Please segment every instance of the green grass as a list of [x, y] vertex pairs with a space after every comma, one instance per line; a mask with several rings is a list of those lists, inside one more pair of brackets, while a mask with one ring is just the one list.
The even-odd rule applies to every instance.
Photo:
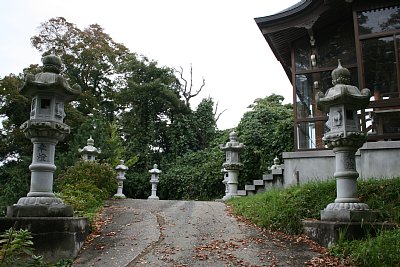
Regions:
[[383, 231], [374, 238], [370, 237], [364, 240], [342, 241], [330, 248], [329, 250], [331, 254], [342, 258], [346, 257], [350, 257], [353, 265], [357, 266], [374, 267], [378, 266], [383, 267], [387, 267], [400, 266], [400, 257], [399, 253], [400, 247], [400, 229], [390, 231]]
[[285, 189], [273, 189], [265, 193], [241, 198], [234, 198], [229, 201], [234, 213], [244, 216], [248, 218], [257, 225], [274, 230], [281, 231], [290, 234], [300, 234], [302, 230], [301, 220], [307, 218], [319, 218], [320, 210], [335, 199], [335, 180], [330, 180], [326, 182], [313, 182], [300, 186], [296, 186]]
[[[312, 182], [299, 186], [295, 186], [285, 189], [273, 189], [265, 193], [239, 198], [233, 198], [228, 202], [232, 207], [233, 213], [246, 217], [259, 226], [273, 230], [280, 231], [289, 234], [300, 234], [302, 231], [302, 225], [301, 221], [304, 219], [320, 219], [320, 210], [324, 209], [329, 203], [333, 202], [336, 196], [335, 181], [332, 179], [322, 182]], [[350, 257], [354, 266], [400, 266], [400, 230], [382, 232], [375, 238], [369, 237], [364, 240], [358, 241], [341, 241], [330, 249], [332, 255], [343, 257]], [[361, 201], [368, 204], [371, 209], [379, 211], [379, 221], [386, 221], [398, 224], [400, 223], [400, 177], [391, 179], [365, 180], [358, 182], [358, 194]]]

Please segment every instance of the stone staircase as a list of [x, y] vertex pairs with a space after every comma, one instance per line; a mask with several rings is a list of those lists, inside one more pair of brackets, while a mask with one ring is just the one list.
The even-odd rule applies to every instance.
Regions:
[[264, 192], [272, 188], [279, 187], [283, 187], [283, 181], [284, 165], [282, 164], [280, 165], [275, 165], [275, 168], [271, 169], [271, 173], [262, 175], [262, 180], [253, 180], [253, 184], [247, 185], [245, 185], [245, 189], [243, 190], [238, 190], [237, 192], [238, 196], [254, 195], [255, 194]]

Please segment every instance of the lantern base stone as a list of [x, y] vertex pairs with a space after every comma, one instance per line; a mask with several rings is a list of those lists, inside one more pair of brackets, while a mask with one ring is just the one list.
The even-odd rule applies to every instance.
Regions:
[[41, 204], [37, 205], [21, 205], [16, 204], [7, 207], [7, 212], [6, 217], [12, 218], [15, 217], [73, 217], [73, 207], [69, 205], [61, 204], [45, 205]]
[[303, 226], [303, 231], [305, 235], [319, 244], [325, 247], [329, 247], [334, 244], [344, 239], [347, 240], [358, 240], [362, 239], [366, 237], [372, 237], [381, 231], [386, 230], [391, 230], [396, 229], [396, 224], [392, 223], [382, 222], [346, 222], [311, 220], [305, 220], [302, 222]]
[[84, 243], [86, 237], [89, 233], [89, 224], [86, 218], [66, 217], [29, 217], [31, 218], [22, 217], [20, 218], [0, 218], [0, 233], [12, 227], [15, 229], [26, 229], [32, 232], [34, 253], [43, 256], [45, 261], [56, 262], [62, 259], [72, 259], [76, 257], [80, 249]]
[[330, 210], [324, 209], [326, 210], [321, 210], [321, 221], [327, 221], [348, 222], [375, 222], [378, 216], [378, 212], [370, 210]]

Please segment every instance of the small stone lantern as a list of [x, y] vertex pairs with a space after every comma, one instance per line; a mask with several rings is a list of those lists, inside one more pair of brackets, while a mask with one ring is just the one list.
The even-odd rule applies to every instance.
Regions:
[[66, 79], [60, 74], [62, 63], [60, 57], [50, 54], [42, 58], [43, 66], [43, 72], [34, 75], [30, 74], [26, 75], [24, 83], [20, 89], [20, 93], [24, 95], [32, 98], [31, 106], [30, 119], [21, 125], [21, 129], [24, 133], [26, 137], [30, 139], [33, 144], [33, 152], [32, 163], [29, 167], [31, 174], [30, 190], [26, 197], [20, 198], [16, 205], [10, 206], [7, 212], [7, 216], [12, 217], [44, 217], [48, 216], [55, 217], [73, 216], [73, 211], [71, 206], [64, 205], [61, 199], [54, 196], [53, 189], [53, 174], [56, 169], [54, 163], [55, 147], [58, 142], [63, 140], [66, 135], [70, 132], [70, 127], [62, 122], [65, 116], [64, 107], [64, 103], [74, 99], [81, 93], [81, 89], [78, 84], [70, 87]]
[[114, 197], [119, 198], [126, 198], [126, 197], [123, 193], [123, 183], [125, 179], [126, 181], [125, 174], [128, 169], [128, 167], [124, 165], [124, 160], [120, 160], [120, 164], [116, 166], [117, 175], [118, 185], [117, 192], [114, 196]]
[[148, 197], [148, 199], [153, 200], [159, 200], [159, 198], [157, 195], [157, 185], [159, 182], [159, 175], [161, 174], [161, 170], [159, 170], [157, 164], [153, 164], [153, 169], [149, 170], [149, 172], [151, 175], [150, 184], [151, 182], [152, 187], [151, 192], [151, 196]]
[[97, 156], [101, 153], [101, 149], [96, 148], [94, 145], [94, 141], [91, 136], [90, 137], [87, 141], [87, 145], [83, 148], [78, 150], [78, 151], [81, 155], [82, 160], [87, 161], [95, 161]]
[[227, 194], [223, 198], [223, 200], [227, 200], [233, 197], [237, 196], [238, 180], [239, 171], [242, 167], [242, 163], [240, 163], [240, 157], [239, 153], [244, 147], [243, 143], [239, 143], [237, 140], [237, 133], [233, 131], [229, 135], [230, 141], [225, 144], [220, 146], [221, 150], [225, 151], [226, 155], [226, 160], [223, 164], [223, 168], [227, 171], [228, 175], [227, 180], [228, 190]]
[[370, 89], [364, 89], [360, 92], [358, 88], [349, 84], [350, 80], [350, 74], [349, 70], [341, 66], [340, 60], [338, 66], [332, 73], [332, 83], [334, 86], [328, 89], [326, 93], [318, 92], [316, 96], [316, 101], [319, 108], [329, 114], [329, 119], [326, 124], [330, 131], [324, 134], [323, 140], [328, 148], [332, 148], [335, 155], [336, 169], [334, 175], [336, 179], [337, 196], [334, 202], [328, 205], [321, 213], [321, 221], [371, 221], [374, 213], [370, 211], [368, 205], [364, 203], [360, 203], [357, 193], [357, 179], [359, 175], [356, 169], [355, 153], [363, 144], [366, 140], [366, 134], [359, 130], [359, 120], [357, 117], [357, 110], [365, 108], [369, 104], [370, 94]]

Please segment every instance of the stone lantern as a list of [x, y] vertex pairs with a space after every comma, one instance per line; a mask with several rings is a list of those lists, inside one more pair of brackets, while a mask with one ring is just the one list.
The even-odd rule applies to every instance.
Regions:
[[157, 195], [157, 185], [159, 182], [159, 175], [161, 174], [161, 170], [159, 170], [157, 164], [153, 164], [153, 169], [149, 170], [149, 172], [151, 175], [150, 184], [151, 182], [152, 187], [151, 192], [151, 196], [148, 197], [148, 199], [153, 200], [158, 200], [159, 198]]
[[368, 205], [360, 202], [357, 193], [357, 179], [359, 175], [356, 169], [355, 153], [363, 144], [366, 140], [366, 134], [359, 130], [359, 120], [357, 116], [357, 110], [364, 109], [369, 104], [370, 94], [370, 89], [359, 90], [356, 86], [349, 85], [350, 79], [350, 74], [349, 70], [341, 66], [340, 60], [338, 66], [332, 73], [332, 83], [334, 86], [328, 89], [326, 93], [318, 92], [316, 96], [316, 101], [319, 108], [329, 114], [329, 119], [326, 124], [330, 131], [324, 134], [323, 140], [328, 148], [333, 149], [335, 156], [336, 167], [334, 175], [336, 180], [337, 196], [334, 202], [329, 204], [325, 209], [321, 211], [321, 221], [371, 221], [374, 213], [370, 211]]
[[87, 145], [83, 148], [78, 150], [79, 153], [81, 154], [82, 160], [87, 161], [95, 161], [97, 156], [101, 153], [101, 149], [96, 148], [94, 145], [94, 141], [91, 136], [90, 137], [87, 141]]
[[239, 143], [237, 140], [237, 133], [233, 131], [229, 135], [230, 141], [225, 144], [220, 146], [221, 150], [225, 151], [226, 155], [226, 160], [223, 164], [223, 168], [227, 171], [228, 176], [227, 178], [228, 191], [223, 198], [223, 201], [233, 197], [237, 196], [238, 180], [239, 171], [242, 167], [242, 163], [240, 163], [240, 157], [239, 153], [244, 147], [243, 143]]
[[73, 216], [73, 211], [71, 206], [64, 205], [61, 199], [54, 196], [53, 189], [53, 174], [56, 169], [54, 163], [55, 147], [58, 142], [63, 140], [70, 130], [69, 126], [62, 122], [65, 116], [64, 107], [64, 103], [75, 99], [82, 89], [77, 85], [70, 87], [66, 79], [60, 74], [62, 62], [60, 58], [53, 54], [42, 57], [43, 67], [43, 72], [34, 75], [30, 74], [26, 75], [24, 83], [20, 89], [20, 93], [24, 95], [32, 98], [31, 106], [30, 119], [22, 124], [21, 128], [27, 138], [29, 138], [33, 144], [33, 152], [32, 163], [29, 167], [31, 174], [30, 190], [26, 197], [20, 198], [16, 205], [10, 206], [7, 212], [7, 216], [12, 217], [39, 217], [54, 216], [64, 217]]
[[123, 193], [123, 183], [125, 179], [126, 181], [125, 174], [128, 169], [128, 167], [124, 165], [124, 160], [120, 160], [120, 164], [116, 166], [117, 175], [118, 185], [117, 192], [114, 196], [114, 197], [121, 198], [126, 198], [126, 197]]

